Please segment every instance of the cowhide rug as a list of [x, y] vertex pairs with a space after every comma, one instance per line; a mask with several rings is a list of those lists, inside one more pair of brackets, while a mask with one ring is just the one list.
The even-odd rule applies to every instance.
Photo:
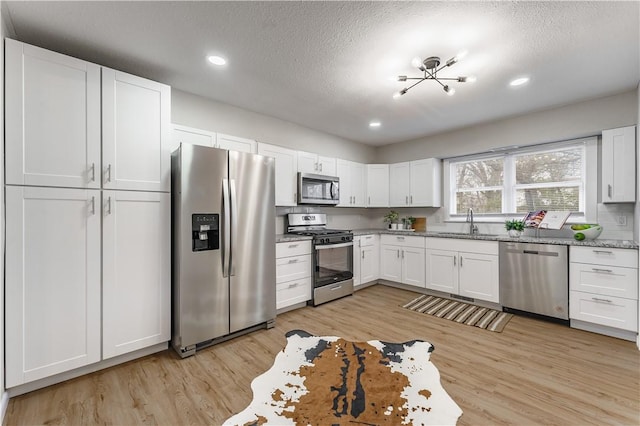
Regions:
[[254, 379], [251, 385], [254, 399], [246, 409], [228, 419], [225, 423], [234, 425], [291, 424], [305, 425], [360, 424], [372, 425], [385, 424], [443, 425], [455, 423], [463, 412], [441, 386], [439, 372], [429, 359], [434, 347], [430, 343], [416, 340], [403, 343], [391, 343], [374, 340], [366, 342], [350, 342], [336, 336], [314, 336], [299, 329], [287, 333], [287, 345], [276, 357], [274, 364], [268, 371]]

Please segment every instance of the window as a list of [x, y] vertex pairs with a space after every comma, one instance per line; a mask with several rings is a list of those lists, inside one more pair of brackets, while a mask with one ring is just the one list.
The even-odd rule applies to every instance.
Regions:
[[[465, 217], [469, 208], [473, 209], [474, 213], [490, 217], [499, 215], [500, 220], [506, 215], [524, 214], [536, 210], [555, 210], [570, 211], [574, 220], [578, 218], [584, 219], [588, 212], [595, 211], [595, 197], [586, 191], [589, 187], [592, 193], [597, 192], [595, 151], [597, 141], [595, 137], [576, 141], [542, 145], [512, 150], [499, 154], [485, 154], [445, 160], [445, 168], [449, 174], [449, 181], [445, 181], [449, 218], [454, 220], [458, 217]], [[587, 166], [595, 171], [589, 177], [586, 173]]]

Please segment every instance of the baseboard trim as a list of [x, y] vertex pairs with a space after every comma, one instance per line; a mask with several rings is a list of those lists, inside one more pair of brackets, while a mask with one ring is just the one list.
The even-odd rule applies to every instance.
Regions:
[[623, 330], [611, 327], [591, 323], [573, 319], [571, 319], [570, 324], [571, 328], [581, 329], [580, 330], [592, 332], [634, 342], [636, 342], [638, 338], [638, 333], [631, 331]]
[[38, 380], [7, 389], [5, 393], [9, 398], [17, 396], [59, 383], [123, 363], [169, 349], [168, 341], [156, 345], [145, 348], [139, 350], [82, 367]]
[[0, 401], [0, 424], [4, 424], [4, 420], [6, 412], [8, 407], [9, 399], [9, 393], [5, 390], [2, 394]]

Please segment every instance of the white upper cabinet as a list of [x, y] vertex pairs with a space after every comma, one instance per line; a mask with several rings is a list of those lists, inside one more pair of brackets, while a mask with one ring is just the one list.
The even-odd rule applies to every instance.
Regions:
[[168, 151], [171, 153], [179, 147], [181, 143], [201, 146], [214, 147], [216, 146], [216, 133], [200, 129], [193, 128], [176, 124], [172, 124], [172, 137]]
[[431, 158], [407, 162], [391, 164], [389, 167], [390, 207], [441, 207], [441, 164], [439, 159]]
[[107, 68], [102, 68], [102, 170], [103, 188], [110, 189], [144, 190], [153, 191], [170, 191], [170, 105], [170, 87], [166, 85]]
[[93, 188], [122, 189], [164, 191], [170, 191], [170, 155], [169, 151], [170, 87], [12, 40], [6, 40], [6, 143], [7, 183], [22, 185]]
[[12, 40], [6, 39], [5, 48], [6, 184], [87, 188], [100, 188], [100, 66]]
[[275, 188], [276, 194], [275, 198], [276, 206], [295, 206], [297, 203], [297, 152], [283, 147], [262, 143], [258, 143], [258, 154], [275, 158]]
[[103, 281], [102, 285], [103, 301], [103, 360], [170, 340], [170, 287], [170, 194], [157, 192], [119, 191], [103, 191], [103, 242]]
[[253, 153], [257, 153], [257, 143], [255, 140], [228, 135], [176, 124], [172, 124], [172, 136], [170, 144], [169, 153], [173, 152], [181, 143], [211, 147], [242, 152]]
[[367, 189], [367, 207], [389, 207], [389, 164], [367, 164], [367, 181], [366, 185]]
[[436, 158], [429, 158], [411, 162], [410, 173], [410, 185], [411, 190], [410, 197], [410, 205], [416, 207], [440, 207], [442, 197], [441, 193], [442, 179], [442, 171], [441, 160]]
[[602, 203], [631, 202], [636, 202], [636, 130], [635, 126], [628, 126], [628, 127], [606, 130], [602, 131]]
[[405, 162], [401, 163], [389, 164], [389, 205], [393, 207], [410, 206], [410, 195], [411, 191], [410, 184], [410, 162]]
[[365, 186], [366, 174], [365, 164], [353, 162], [347, 160], [337, 159], [337, 175], [340, 180], [340, 202], [337, 207], [365, 207], [366, 185]]
[[336, 159], [331, 157], [326, 157], [311, 153], [300, 151], [298, 151], [298, 172], [316, 174], [330, 176], [337, 176]]
[[222, 149], [230, 150], [249, 153], [257, 153], [257, 143], [255, 140], [217, 133], [216, 138], [216, 147]]

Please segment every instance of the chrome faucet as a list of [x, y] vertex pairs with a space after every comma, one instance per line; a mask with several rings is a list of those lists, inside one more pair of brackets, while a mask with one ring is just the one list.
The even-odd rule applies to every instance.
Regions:
[[469, 208], [467, 213], [466, 222], [470, 223], [469, 231], [469, 235], [474, 235], [478, 233], [478, 229], [477, 225], [474, 225], [474, 221], [473, 212], [472, 208]]

